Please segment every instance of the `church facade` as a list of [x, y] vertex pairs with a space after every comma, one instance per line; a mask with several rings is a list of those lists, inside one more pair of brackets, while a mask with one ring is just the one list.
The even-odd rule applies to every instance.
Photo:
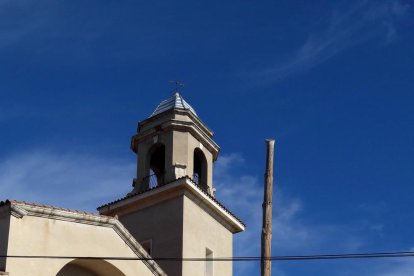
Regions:
[[[150, 258], [150, 256], [117, 219], [110, 217], [19, 201], [5, 201], [0, 204], [0, 255], [6, 255], [11, 257], [0, 258], [0, 275], [21, 276], [46, 276], [50, 275], [65, 276], [94, 276], [98, 275], [107, 276], [142, 275], [167, 275], [154, 261], [130, 261], [108, 260], [103, 257], [126, 258]], [[84, 259], [78, 257], [94, 257], [94, 259]], [[40, 258], [30, 258], [35, 256]]]
[[[172, 97], [161, 102], [149, 118], [139, 122], [137, 132], [132, 138], [131, 148], [137, 155], [137, 174], [133, 181], [133, 190], [124, 197], [98, 207], [99, 215], [30, 203], [15, 201], [5, 201], [0, 204], [0, 255], [6, 255], [11, 257], [0, 258], [0, 274], [15, 276], [38, 275], [54, 275], [63, 276], [72, 275], [87, 276], [91, 275], [114, 276], [122, 275], [221, 276], [232, 275], [232, 262], [215, 262], [208, 259], [232, 257], [233, 234], [244, 231], [246, 225], [215, 198], [215, 189], [213, 183], [213, 162], [218, 158], [219, 148], [212, 138], [214, 134], [200, 119], [195, 111], [182, 97], [179, 93], [175, 93]], [[74, 256], [66, 259], [50, 258], [27, 259], [15, 257], [20, 255], [43, 256]], [[137, 258], [133, 262], [124, 258]], [[80, 257], [94, 257], [93, 259], [75, 258]], [[195, 258], [199, 260], [188, 261]]]

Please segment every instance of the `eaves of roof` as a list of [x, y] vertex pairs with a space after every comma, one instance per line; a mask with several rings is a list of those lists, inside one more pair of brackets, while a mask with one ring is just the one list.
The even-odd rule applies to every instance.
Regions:
[[98, 207], [97, 209], [98, 211], [103, 208], [131, 198], [136, 197], [143, 194], [166, 186], [174, 183], [178, 180], [182, 179], [186, 179], [190, 181], [193, 186], [195, 187], [206, 196], [215, 203], [224, 211], [229, 215], [238, 221], [244, 227], [246, 227], [245, 223], [233, 213], [214, 197], [212, 196], [208, 193], [201, 187], [197, 184], [188, 176], [184, 176], [179, 178], [161, 185], [155, 187], [149, 188], [145, 190], [130, 194], [124, 197]]
[[33, 216], [51, 219], [69, 221], [79, 223], [83, 223], [91, 225], [113, 228], [118, 235], [139, 258], [143, 258], [143, 263], [151, 270], [154, 275], [161, 276], [166, 276], [165, 272], [162, 269], [151, 257], [129, 232], [121, 222], [116, 218], [109, 216], [100, 215], [79, 211], [34, 203], [29, 203], [24, 201], [8, 200], [0, 201], [0, 208], [8, 206], [10, 207], [10, 214], [20, 219], [26, 216]]

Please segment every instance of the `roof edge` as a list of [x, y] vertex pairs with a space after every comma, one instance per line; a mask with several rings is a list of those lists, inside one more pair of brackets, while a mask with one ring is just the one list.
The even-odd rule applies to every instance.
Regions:
[[86, 224], [112, 228], [118, 235], [139, 258], [143, 258], [144, 263], [156, 276], [166, 276], [166, 274], [156, 262], [150, 259], [152, 258], [123, 225], [118, 219], [112, 217], [77, 211], [32, 203], [10, 200], [0, 201], [0, 207], [5, 206], [10, 206], [11, 210], [15, 209], [23, 211], [21, 218], [24, 216], [31, 216], [48, 218]]
[[154, 187], [149, 189], [132, 194], [128, 194], [128, 195], [124, 197], [109, 203], [102, 205], [97, 208], [98, 211], [103, 211], [105, 207], [109, 208], [109, 206], [113, 205], [126, 200], [145, 194], [154, 190], [160, 189], [165, 187], [169, 185], [172, 185], [178, 181], [185, 179], [188, 186], [192, 188], [193, 190], [198, 192], [205, 200], [209, 201], [211, 205], [218, 209], [222, 211], [223, 215], [228, 216], [229, 219], [233, 220], [239, 229], [240, 230], [236, 232], [240, 232], [245, 230], [246, 224], [239, 218], [233, 213], [229, 210], [221, 203], [214, 197], [209, 194], [205, 191], [188, 176], [184, 176], [164, 184], [161, 186]]

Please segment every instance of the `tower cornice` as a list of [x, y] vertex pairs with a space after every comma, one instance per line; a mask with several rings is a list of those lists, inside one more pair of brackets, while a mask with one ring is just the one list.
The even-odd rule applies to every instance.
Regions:
[[[138, 151], [138, 144], [148, 139], [152, 139], [157, 133], [159, 131], [176, 130], [190, 133], [198, 140], [209, 150], [213, 153], [214, 161], [218, 158], [220, 147], [212, 140], [213, 133], [198, 117], [194, 116], [192, 112], [187, 110], [171, 109], [140, 122], [138, 129], [138, 133], [132, 137], [131, 144], [131, 148], [136, 154]], [[182, 116], [188, 117], [191, 120], [183, 120]]]

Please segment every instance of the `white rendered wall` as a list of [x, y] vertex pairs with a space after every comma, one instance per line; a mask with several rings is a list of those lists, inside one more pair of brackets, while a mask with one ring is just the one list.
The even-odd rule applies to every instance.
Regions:
[[[9, 247], [8, 255], [72, 256], [115, 257], [136, 257], [136, 255], [112, 228], [65, 221], [31, 216], [25, 216], [20, 219], [11, 216]], [[11, 258], [7, 260], [6, 270], [12, 276], [55, 276], [72, 259], [21, 259]], [[141, 261], [118, 261], [108, 261], [126, 275], [136, 275], [149, 276], [153, 274], [145, 264]]]
[[[232, 257], [232, 233], [220, 223], [211, 215], [206, 212], [202, 206], [202, 203], [193, 201], [190, 197], [184, 196], [184, 222], [183, 245], [183, 258], [206, 258], [206, 249], [212, 250], [214, 258], [228, 257]], [[183, 276], [205, 275], [206, 266], [206, 262], [183, 262]], [[232, 275], [232, 262], [213, 262], [213, 276], [227, 276]]]

